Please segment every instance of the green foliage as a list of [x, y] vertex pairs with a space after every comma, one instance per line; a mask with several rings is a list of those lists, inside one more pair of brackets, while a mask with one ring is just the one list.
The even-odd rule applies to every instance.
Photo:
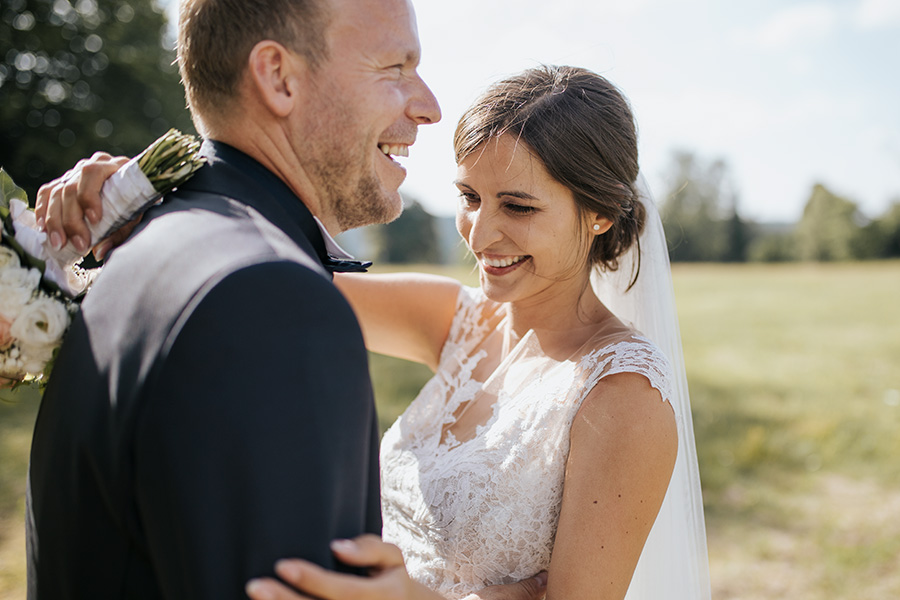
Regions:
[[882, 217], [867, 222], [854, 202], [836, 195], [819, 183], [814, 186], [801, 219], [795, 226], [787, 228], [773, 224], [757, 224], [744, 221], [737, 210], [737, 195], [730, 184], [727, 164], [720, 160], [705, 162], [689, 152], [674, 153], [661, 213], [666, 232], [670, 258], [674, 262], [782, 262], [798, 260], [818, 262], [877, 259], [900, 257], [900, 200], [895, 201]]
[[896, 199], [879, 221], [884, 236], [881, 256], [885, 258], [892, 257], [900, 257], [900, 199]]
[[857, 246], [865, 258], [893, 258], [900, 257], [900, 200], [895, 200], [882, 216], [867, 225], [861, 232]]
[[413, 200], [407, 204], [399, 218], [389, 224], [369, 228], [368, 232], [372, 237], [377, 250], [377, 260], [393, 264], [426, 263], [440, 263], [440, 249], [434, 217], [424, 209], [418, 201]]
[[795, 238], [792, 232], [769, 232], [756, 235], [747, 250], [747, 260], [753, 262], [784, 262], [796, 260]]
[[0, 5], [0, 139], [0, 162], [34, 198], [39, 185], [57, 176], [80, 159], [102, 149], [115, 154], [135, 155], [172, 126], [193, 132], [171, 51], [161, 45], [166, 29], [165, 16], [152, 0], [7, 0]]
[[27, 203], [27, 195], [25, 191], [15, 183], [10, 175], [0, 166], [0, 217], [5, 218], [9, 213], [9, 205], [12, 200], [18, 200]]
[[900, 200], [894, 201], [882, 215], [873, 220], [866, 222], [855, 203], [832, 193], [824, 185], [816, 184], [813, 189], [799, 224], [791, 228], [769, 226], [754, 233], [747, 254], [748, 260], [760, 262], [780, 262], [798, 260], [821, 262], [855, 260], [886, 259], [900, 257]]
[[836, 195], [820, 184], [816, 184], [814, 188], [795, 231], [798, 255], [801, 260], [824, 261], [848, 260], [860, 257], [860, 247], [859, 243], [861, 215], [856, 204], [848, 199]]
[[748, 241], [748, 229], [737, 210], [737, 197], [731, 186], [727, 164], [720, 159], [706, 164], [691, 153], [682, 151], [674, 154], [661, 214], [666, 232], [671, 261], [715, 261], [736, 262], [745, 261]]

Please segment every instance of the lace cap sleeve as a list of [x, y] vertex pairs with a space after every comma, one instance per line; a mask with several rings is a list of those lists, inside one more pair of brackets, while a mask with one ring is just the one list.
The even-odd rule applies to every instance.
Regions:
[[646, 377], [653, 388], [659, 392], [663, 400], [671, 403], [673, 394], [673, 371], [669, 360], [655, 344], [643, 337], [635, 335], [627, 339], [590, 353], [584, 357], [582, 366], [588, 373], [588, 389], [592, 388], [599, 380], [610, 375], [620, 373], [635, 373]]

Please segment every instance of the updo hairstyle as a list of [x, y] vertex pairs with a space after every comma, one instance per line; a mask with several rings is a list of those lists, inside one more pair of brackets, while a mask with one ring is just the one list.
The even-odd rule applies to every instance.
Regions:
[[[608, 271], [618, 270], [618, 258], [637, 242], [647, 215], [634, 186], [639, 172], [636, 128], [629, 104], [617, 88], [604, 78], [586, 69], [567, 66], [544, 66], [531, 69], [493, 84], [461, 117], [454, 136], [455, 159], [458, 163], [491, 139], [509, 134], [526, 144], [541, 161], [551, 176], [572, 191], [580, 213], [596, 213], [614, 223], [605, 234], [594, 236], [589, 255], [590, 264]], [[640, 266], [636, 261], [634, 279]]]

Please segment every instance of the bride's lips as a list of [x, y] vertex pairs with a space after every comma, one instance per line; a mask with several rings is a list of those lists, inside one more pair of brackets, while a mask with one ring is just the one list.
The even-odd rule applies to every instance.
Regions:
[[482, 255], [478, 255], [478, 261], [481, 268], [487, 274], [500, 276], [513, 272], [531, 259], [531, 255], [511, 255], [507, 256], [493, 255]]

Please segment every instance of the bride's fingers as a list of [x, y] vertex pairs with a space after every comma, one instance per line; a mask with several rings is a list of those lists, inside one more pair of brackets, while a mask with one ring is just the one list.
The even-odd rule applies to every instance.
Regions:
[[[39, 189], [35, 204], [35, 216], [39, 229], [44, 229], [46, 215], [52, 193], [65, 183], [73, 179], [79, 174], [81, 169], [88, 161], [88, 159], [80, 159], [72, 168], [68, 170], [61, 176], [41, 186]], [[94, 156], [106, 154], [97, 152]]]
[[39, 228], [43, 229], [50, 196], [54, 190], [55, 186], [59, 184], [62, 178], [57, 178], [40, 186], [35, 203], [35, 216]]
[[90, 234], [86, 219], [93, 223], [98, 222], [102, 215], [102, 201], [100, 197], [100, 190], [104, 182], [122, 165], [128, 161], [127, 157], [113, 157], [106, 153], [97, 152], [89, 159], [79, 161], [75, 168], [67, 172], [61, 179], [56, 181], [49, 193], [39, 194], [41, 213], [35, 216], [43, 219], [43, 224], [53, 246], [58, 248], [70, 240], [79, 251], [86, 252], [90, 241]]
[[[84, 212], [78, 202], [78, 193], [80, 178], [75, 178], [63, 186], [60, 194], [51, 195], [51, 204], [48, 208], [48, 218], [45, 225], [52, 241], [54, 233], [60, 234], [55, 228], [61, 225], [63, 231], [61, 235], [62, 239], [69, 239], [74, 247], [81, 253], [87, 252], [91, 239], [91, 234], [85, 219]], [[57, 210], [54, 205], [54, 201], [60, 201], [58, 213], [60, 218], [56, 219]]]
[[253, 600], [312, 600], [310, 597], [302, 595], [275, 580], [266, 578], [250, 580], [245, 587], [246, 594]]
[[78, 187], [77, 202], [83, 213], [93, 225], [100, 221], [103, 211], [100, 191], [104, 183], [115, 171], [128, 162], [128, 158], [123, 156], [115, 157], [105, 153], [96, 153], [83, 167]]
[[43, 216], [43, 226], [48, 236], [50, 243], [53, 248], [58, 249], [65, 245], [67, 238], [65, 231], [62, 225], [62, 215], [63, 197], [66, 186], [71, 186], [73, 190], [76, 189], [75, 184], [71, 180], [64, 177], [53, 184], [50, 190], [46, 201], [46, 205]]
[[378, 569], [384, 569], [404, 566], [403, 556], [399, 548], [395, 545], [384, 542], [376, 535], [366, 534], [350, 540], [336, 540], [331, 543], [331, 548], [336, 557], [344, 563], [352, 566], [367, 567]]
[[325, 600], [341, 600], [345, 598], [352, 598], [360, 600], [376, 599], [382, 597], [381, 586], [377, 581], [357, 576], [337, 573], [300, 559], [284, 559], [275, 564], [275, 571], [286, 583], [311, 596]]

